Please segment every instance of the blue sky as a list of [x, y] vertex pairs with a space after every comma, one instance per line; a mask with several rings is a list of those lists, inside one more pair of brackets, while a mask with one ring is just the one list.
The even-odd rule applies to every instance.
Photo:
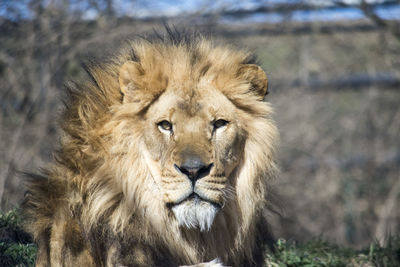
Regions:
[[[261, 4], [266, 5], [273, 5], [277, 3], [293, 3], [306, 2], [299, 0], [244, 0], [240, 1], [234, 0], [164, 0], [154, 1], [138, 0], [134, 1], [120, 0], [114, 0], [115, 6], [118, 14], [138, 17], [161, 16], [175, 16], [183, 13], [189, 14], [200, 10], [205, 13], [226, 9], [230, 10], [235, 9], [253, 9], [257, 7]], [[360, 19], [364, 17], [362, 12], [355, 8], [339, 8], [334, 10], [329, 10], [323, 9], [316, 11], [296, 11], [292, 13], [292, 20], [297, 21], [327, 21]], [[30, 0], [15, 1], [11, 0], [0, 0], [0, 16], [13, 17], [14, 15], [7, 10], [7, 7], [14, 7], [18, 9], [23, 18], [29, 18], [28, 8], [24, 7]], [[277, 23], [283, 20], [283, 17], [277, 13], [260, 14], [262, 13], [245, 17], [239, 21], [239, 23], [254, 22], [268, 22]], [[386, 19], [395, 19], [400, 20], [400, 4], [389, 8], [379, 8], [376, 10], [379, 15]], [[80, 10], [85, 9], [84, 1], [70, 0], [74, 10]], [[97, 14], [94, 10], [89, 10], [84, 13], [84, 18], [89, 19], [95, 18]], [[331, 1], [325, 0], [308, 0], [308, 2], [322, 5], [326, 5]], [[229, 23], [229, 18], [222, 18], [222, 22]], [[360, 0], [345, 0], [349, 3], [354, 3]], [[368, 0], [375, 2], [380, 2], [383, 0]]]
[[[117, 5], [123, 7], [124, 13], [129, 15], [133, 15], [143, 17], [155, 15], [172, 16], [184, 13], [190, 13], [200, 9], [204, 12], [211, 12], [222, 9], [253, 9], [259, 7], [259, 5], [273, 5], [279, 3], [295, 3], [307, 2], [321, 5], [322, 6], [328, 6], [331, 1], [327, 0], [269, 0], [244, 0], [240, 1], [236, 0], [180, 0], [142, 1], [147, 2], [147, 6], [138, 9], [131, 1], [120, 0], [116, 0]], [[335, 10], [303, 11], [297, 11], [293, 13], [292, 19], [296, 21], [331, 20], [354, 19], [359, 19], [364, 17], [361, 11], [355, 8], [339, 8]], [[378, 8], [377, 11], [380, 16], [387, 19], [400, 19], [400, 2], [397, 7], [385, 8]], [[283, 19], [278, 14], [271, 13], [267, 14], [258, 14], [251, 16], [254, 18], [248, 18], [244, 20], [266, 21], [277, 22]], [[350, 4], [356, 4], [360, 0], [343, 0]], [[367, 2], [376, 3], [382, 2], [384, 0], [367, 0]]]

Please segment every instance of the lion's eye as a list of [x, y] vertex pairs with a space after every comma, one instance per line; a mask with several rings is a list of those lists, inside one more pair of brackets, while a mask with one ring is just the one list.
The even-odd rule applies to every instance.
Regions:
[[226, 126], [229, 122], [225, 120], [221, 119], [216, 120], [213, 124], [215, 130], [216, 129], [217, 129], [221, 127]]
[[162, 121], [158, 123], [157, 124], [160, 130], [168, 131], [172, 131], [172, 125], [169, 121], [165, 120]]

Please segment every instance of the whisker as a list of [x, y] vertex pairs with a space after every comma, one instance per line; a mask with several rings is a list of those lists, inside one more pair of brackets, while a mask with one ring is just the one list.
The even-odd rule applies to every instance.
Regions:
[[160, 181], [163, 183], [168, 184], [179, 183], [183, 181], [181, 180], [174, 179], [176, 180], [174, 180], [164, 179]]
[[221, 177], [225, 177], [225, 173], [221, 173], [219, 174], [214, 174], [209, 176], [214, 177], [218, 177], [216, 178]]

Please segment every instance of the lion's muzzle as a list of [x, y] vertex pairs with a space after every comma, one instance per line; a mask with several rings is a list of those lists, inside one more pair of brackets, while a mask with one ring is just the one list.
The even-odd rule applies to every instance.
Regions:
[[177, 172], [182, 175], [189, 179], [191, 183], [191, 193], [185, 199], [173, 204], [178, 204], [193, 196], [197, 197], [204, 201], [210, 202], [212, 204], [219, 206], [218, 204], [213, 201], [197, 190], [198, 186], [197, 186], [197, 181], [210, 175], [210, 172], [214, 165], [213, 163], [205, 164], [201, 157], [194, 154], [187, 154], [187, 152], [181, 165], [175, 164], [174, 163], [174, 167]]

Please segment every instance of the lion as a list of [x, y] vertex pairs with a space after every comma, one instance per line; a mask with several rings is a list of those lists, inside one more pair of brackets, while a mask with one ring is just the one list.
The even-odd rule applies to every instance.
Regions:
[[180, 35], [176, 31], [154, 37], [134, 39], [113, 56], [104, 61], [86, 65], [88, 76], [84, 81], [68, 83], [65, 107], [60, 119], [62, 131], [59, 148], [54, 154], [54, 162], [40, 175], [31, 175], [23, 207], [28, 222], [27, 227], [38, 246], [36, 266], [181, 266], [185, 265], [206, 266], [259, 266], [263, 264], [268, 243], [272, 240], [266, 218], [271, 180], [276, 175], [275, 150], [278, 139], [278, 132], [272, 116], [272, 106], [264, 100], [268, 90], [267, 76], [251, 53], [215, 42], [200, 35]]

